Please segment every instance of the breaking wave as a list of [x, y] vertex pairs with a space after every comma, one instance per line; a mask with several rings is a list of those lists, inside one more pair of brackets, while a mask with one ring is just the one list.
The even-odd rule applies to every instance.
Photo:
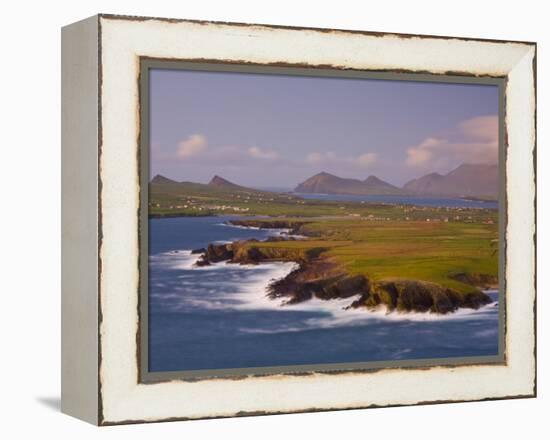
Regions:
[[[269, 327], [243, 326], [238, 330], [243, 333], [273, 334], [318, 329], [367, 325], [385, 321], [413, 322], [463, 320], [498, 317], [498, 290], [486, 291], [495, 301], [478, 309], [460, 309], [453, 313], [444, 315], [431, 313], [410, 312], [406, 313], [390, 312], [383, 308], [374, 311], [363, 309], [347, 309], [356, 297], [343, 299], [321, 300], [316, 298], [297, 304], [283, 306], [283, 299], [271, 299], [268, 295], [268, 288], [273, 281], [282, 279], [298, 267], [294, 262], [274, 262], [255, 265], [244, 265], [222, 262], [200, 267], [195, 265], [201, 254], [192, 254], [191, 250], [177, 250], [150, 256], [151, 277], [150, 284], [161, 289], [152, 289], [150, 293], [156, 305], [172, 311], [215, 310], [256, 310], [271, 311], [288, 314], [294, 314], [291, 326], [286, 322]], [[167, 272], [165, 279], [154, 274]]]

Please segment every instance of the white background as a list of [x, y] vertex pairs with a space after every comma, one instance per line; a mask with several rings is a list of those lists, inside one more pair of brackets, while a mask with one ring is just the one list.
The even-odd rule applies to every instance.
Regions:
[[[548, 231], [542, 227], [549, 224], [548, 129], [543, 123], [548, 105], [550, 70], [546, 50], [550, 45], [548, 15], [543, 1], [423, 1], [415, 0], [366, 2], [362, 1], [309, 2], [303, 1], [172, 1], [152, 0], [75, 2], [63, 1], [54, 2], [20, 1], [3, 4], [1, 17], [0, 144], [2, 148], [0, 182], [0, 269], [2, 283], [0, 308], [1, 372], [0, 405], [3, 417], [0, 423], [0, 438], [72, 436], [80, 438], [131, 436], [135, 439], [166, 435], [190, 438], [293, 439], [298, 437], [333, 438], [348, 436], [371, 438], [441, 439], [488, 438], [548, 438], [549, 433], [548, 334], [549, 326], [546, 320], [548, 281]], [[278, 416], [96, 428], [59, 413], [60, 355], [60, 27], [99, 12], [168, 17], [425, 34], [538, 41], [538, 277], [538, 398], [534, 399]]]

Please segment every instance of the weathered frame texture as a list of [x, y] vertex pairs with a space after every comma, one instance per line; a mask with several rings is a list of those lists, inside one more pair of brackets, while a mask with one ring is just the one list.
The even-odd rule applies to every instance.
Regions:
[[[74, 381], [63, 378], [67, 396], [76, 396], [63, 407], [65, 412], [101, 425], [128, 423], [404, 405], [536, 396], [535, 276], [535, 249], [536, 47], [533, 43], [513, 42], [250, 25], [102, 15], [82, 22], [80, 34], [89, 34], [91, 28], [97, 29], [97, 99], [88, 112], [98, 112], [93, 151], [99, 161], [81, 167], [98, 174], [94, 184], [97, 199], [89, 201], [97, 211], [95, 266], [97, 287], [95, 309], [90, 306], [69, 275], [64, 285], [63, 304], [74, 298], [63, 317], [89, 313], [98, 321], [94, 332], [84, 329], [70, 340], [69, 335], [77, 331], [77, 321], [69, 319], [63, 330], [66, 371], [76, 374], [74, 369], [88, 361], [96, 366]], [[506, 229], [506, 360], [505, 364], [382, 369], [358, 372], [287, 374], [148, 383], [140, 383], [139, 360], [140, 257], [139, 253], [140, 179], [139, 73], [141, 58], [355, 70], [505, 78], [505, 123], [507, 224]], [[83, 129], [71, 106], [63, 120], [68, 134]], [[71, 273], [86, 263], [78, 256], [64, 262], [64, 271]], [[63, 223], [75, 220], [68, 208], [77, 204], [75, 196], [62, 199], [68, 210]], [[79, 343], [97, 343], [97, 350], [85, 353], [77, 348]], [[75, 139], [64, 137], [64, 156], [74, 148]], [[66, 166], [83, 162], [72, 156]], [[71, 184], [70, 177], [62, 184], [65, 192]], [[81, 44], [94, 36], [87, 35]]]

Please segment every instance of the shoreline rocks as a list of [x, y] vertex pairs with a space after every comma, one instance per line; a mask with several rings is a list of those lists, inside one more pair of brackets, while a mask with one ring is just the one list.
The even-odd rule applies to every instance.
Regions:
[[[440, 314], [452, 313], [460, 308], [476, 309], [492, 302], [491, 298], [477, 288], [497, 284], [498, 278], [488, 275], [459, 273], [449, 276], [453, 279], [472, 286], [471, 290], [461, 292], [432, 282], [410, 279], [389, 279], [373, 281], [363, 274], [349, 274], [340, 266], [329, 258], [322, 255], [327, 249], [321, 247], [306, 249], [271, 246], [261, 246], [263, 242], [253, 239], [220, 244], [212, 243], [205, 248], [192, 251], [201, 254], [196, 266], [204, 266], [223, 261], [238, 264], [259, 264], [266, 261], [296, 262], [298, 267], [284, 278], [271, 282], [267, 293], [270, 298], [284, 298], [284, 305], [296, 304], [315, 298], [323, 300], [342, 299], [358, 297], [345, 308], [374, 310], [384, 306], [390, 312], [428, 312]], [[274, 221], [262, 221], [262, 227], [270, 228], [299, 230], [305, 222]], [[242, 226], [258, 227], [258, 220], [240, 220], [233, 223]]]
[[368, 294], [364, 294], [350, 305], [350, 308], [360, 308], [375, 309], [381, 306], [385, 306], [389, 312], [393, 311], [404, 312], [429, 312], [441, 314], [445, 314], [453, 312], [460, 308], [477, 309], [493, 301], [489, 296], [477, 289], [464, 293], [434, 283], [416, 280], [401, 279], [399, 280], [385, 280], [373, 284], [371, 290]]
[[485, 274], [473, 273], [467, 273], [462, 272], [458, 273], [450, 274], [449, 278], [471, 286], [480, 287], [484, 289], [498, 288], [498, 277], [490, 275]]

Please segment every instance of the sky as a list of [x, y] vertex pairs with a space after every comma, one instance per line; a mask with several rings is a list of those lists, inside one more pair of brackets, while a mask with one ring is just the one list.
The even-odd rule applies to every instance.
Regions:
[[215, 174], [244, 186], [291, 188], [315, 174], [324, 171], [343, 177], [364, 179], [373, 174], [399, 187], [410, 180], [431, 172], [447, 173], [463, 163], [496, 163], [498, 156], [498, 87], [490, 85], [473, 85], [386, 80], [327, 78], [259, 74], [153, 69], [150, 74], [150, 175], [161, 174], [174, 180], [207, 183]]

